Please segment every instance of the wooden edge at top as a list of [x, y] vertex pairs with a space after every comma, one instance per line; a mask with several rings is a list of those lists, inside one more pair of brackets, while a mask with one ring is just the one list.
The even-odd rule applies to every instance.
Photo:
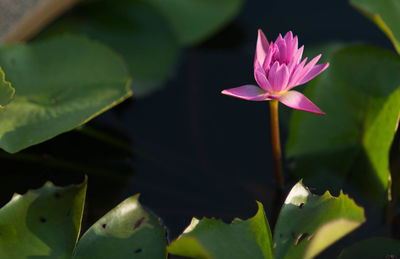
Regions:
[[80, 0], [45, 0], [28, 13], [25, 17], [23, 17], [1, 41], [1, 43], [6, 44], [18, 42], [22, 42], [28, 40], [34, 36], [42, 29], [48, 24], [68, 9], [77, 4]]

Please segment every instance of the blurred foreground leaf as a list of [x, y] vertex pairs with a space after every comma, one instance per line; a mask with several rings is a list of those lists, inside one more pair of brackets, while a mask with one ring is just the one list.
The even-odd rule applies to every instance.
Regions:
[[0, 209], [0, 258], [71, 258], [73, 250], [77, 242], [80, 230], [86, 191], [86, 180], [83, 184], [74, 186], [64, 187], [56, 187], [48, 182], [41, 188], [37, 190], [32, 190], [23, 195], [15, 194], [10, 202]]
[[363, 14], [375, 23], [387, 36], [392, 42], [397, 52], [400, 54], [400, 2], [397, 0], [350, 0], [350, 3]]
[[372, 238], [365, 240], [361, 241], [349, 247], [344, 249], [339, 256], [338, 259], [348, 259], [361, 258], [365, 259], [386, 258], [396, 258], [395, 256], [400, 255], [400, 241], [387, 238]]
[[361, 225], [365, 220], [363, 208], [357, 206], [353, 200], [341, 192], [340, 197], [334, 197], [328, 192], [321, 196], [312, 195], [301, 183], [297, 183], [290, 192], [280, 212], [274, 232], [274, 236], [275, 258], [313, 258], [329, 246]]
[[160, 225], [159, 219], [146, 211], [139, 202], [139, 195], [135, 195], [127, 199], [117, 206], [98, 221], [83, 235], [78, 244], [74, 258], [90, 259], [103, 258], [146, 258], [153, 259], [166, 258], [166, 246], [167, 244], [165, 228]]
[[15, 93], [15, 89], [12, 87], [11, 83], [5, 80], [5, 76], [4, 71], [3, 71], [0, 66], [0, 109], [4, 107], [6, 105], [11, 102], [14, 97]]
[[389, 151], [394, 136], [400, 110], [400, 59], [393, 52], [369, 46], [347, 47], [333, 53], [328, 59], [331, 63], [329, 69], [312, 82], [306, 91], [306, 95], [317, 102], [326, 113], [325, 117], [302, 112], [294, 111], [291, 121], [289, 137], [287, 144], [287, 157], [296, 159], [293, 174], [319, 185], [328, 183], [327, 189], [333, 185], [341, 186], [345, 178], [350, 178], [355, 185], [366, 194], [382, 201], [388, 188], [389, 170]]
[[76, 12], [62, 18], [39, 35], [39, 39], [53, 35], [67, 33], [82, 34], [106, 44], [121, 55], [128, 66], [130, 75], [132, 78], [132, 87], [135, 97], [142, 97], [147, 95], [160, 88], [171, 75], [176, 62], [179, 50], [178, 44], [173, 32], [165, 19], [153, 8], [144, 2], [135, 0], [131, 1], [120, 0], [111, 2], [107, 0], [85, 4], [79, 7]]
[[198, 43], [213, 34], [222, 27], [232, 20], [239, 11], [243, 3], [243, 0], [171, 0], [167, 1], [163, 0], [149, 0], [148, 2], [150, 3], [163, 13], [168, 20], [175, 32], [181, 44], [186, 45], [190, 45]]
[[103, 45], [85, 39], [70, 37], [62, 37], [27, 45], [23, 44], [4, 46], [0, 47], [0, 62], [8, 78], [16, 89], [15, 99], [3, 109], [0, 110], [0, 147], [9, 152], [13, 153], [52, 138], [61, 133], [71, 130], [121, 102], [130, 96], [128, 73], [122, 60], [113, 52]]

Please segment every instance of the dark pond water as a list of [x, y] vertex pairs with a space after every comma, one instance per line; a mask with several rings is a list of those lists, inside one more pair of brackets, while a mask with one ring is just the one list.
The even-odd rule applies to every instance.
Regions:
[[[235, 217], [248, 218], [256, 213], [256, 200], [263, 202], [269, 218], [273, 217], [275, 193], [270, 145], [268, 103], [248, 102], [221, 95], [221, 90], [253, 82], [252, 65], [257, 29], [262, 27], [268, 38], [274, 39], [278, 34], [291, 30], [300, 37], [300, 44], [305, 44], [306, 48], [329, 41], [349, 42], [360, 41], [391, 48], [390, 42], [376, 27], [348, 5], [347, 1], [274, 1], [248, 0], [238, 17], [217, 35], [198, 46], [184, 50], [181, 54], [177, 69], [163, 89], [146, 98], [129, 100], [89, 123], [91, 130], [87, 129], [71, 132], [12, 156], [1, 152], [2, 174], [2, 187], [0, 191], [0, 203], [4, 205], [11, 197], [13, 192], [24, 193], [27, 189], [40, 187], [47, 179], [61, 185], [81, 182], [85, 173], [89, 175], [88, 198], [84, 224], [88, 226], [125, 198], [136, 193], [141, 193], [141, 202], [161, 217], [168, 228], [170, 238], [174, 238], [189, 224], [191, 217], [217, 217], [229, 221]], [[383, 208], [361, 197], [355, 201], [366, 207], [368, 223], [319, 257], [324, 258], [333, 257], [345, 246], [363, 237], [400, 235], [397, 231], [384, 224]], [[287, 135], [286, 127], [291, 111], [281, 106], [283, 143]], [[286, 191], [298, 180], [287, 174], [289, 181]], [[320, 193], [324, 191], [317, 186], [309, 186], [313, 192]], [[345, 189], [349, 194], [354, 192], [350, 189]], [[333, 195], [339, 190], [332, 190]]]

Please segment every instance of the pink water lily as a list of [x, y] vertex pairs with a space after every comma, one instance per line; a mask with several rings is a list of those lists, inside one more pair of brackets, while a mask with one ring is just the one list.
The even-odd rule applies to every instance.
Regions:
[[296, 109], [319, 114], [325, 114], [321, 110], [301, 93], [290, 89], [306, 83], [328, 68], [329, 63], [316, 65], [322, 55], [320, 54], [314, 58], [306, 65], [307, 58], [301, 61], [304, 46], [298, 47], [298, 40], [297, 36], [293, 37], [291, 30], [283, 37], [279, 35], [275, 42], [268, 43], [267, 39], [262, 31], [258, 29], [258, 37], [254, 65], [254, 76], [258, 86], [252, 85], [244, 85], [239, 87], [223, 90], [222, 93], [228, 95], [239, 98], [252, 101], [256, 101], [277, 100], [289, 107]]

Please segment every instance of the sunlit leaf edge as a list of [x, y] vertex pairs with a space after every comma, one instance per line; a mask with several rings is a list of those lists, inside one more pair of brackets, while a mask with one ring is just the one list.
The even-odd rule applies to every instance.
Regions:
[[15, 88], [13, 88], [11, 83], [7, 81], [6, 82], [6, 77], [5, 73], [0, 65], [0, 78], [1, 82], [0, 83], [7, 87], [9, 91], [11, 91], [10, 95], [6, 98], [9, 99], [3, 103], [0, 103], [0, 109], [7, 105], [9, 103], [14, 99], [15, 95]]
[[[364, 208], [360, 206], [351, 198], [341, 190], [338, 196], [333, 196], [328, 190], [322, 195], [316, 195], [310, 192], [308, 188], [303, 183], [303, 179], [302, 179], [293, 186], [285, 200], [277, 220], [274, 231], [273, 243], [274, 245], [274, 252], [275, 258], [298, 258], [299, 254], [302, 254], [302, 258], [313, 258], [337, 241], [353, 231], [366, 221]], [[301, 208], [306, 205], [310, 199], [318, 199], [318, 202], [329, 200], [335, 200], [342, 203], [349, 202], [357, 209], [361, 216], [362, 217], [355, 217], [351, 219], [344, 217], [340, 217], [327, 221], [317, 228], [315, 229], [314, 233], [308, 235], [306, 239], [309, 243], [300, 240], [302, 235], [298, 236], [295, 243], [288, 247], [285, 252], [281, 250], [279, 254], [275, 254], [279, 248], [279, 241], [282, 231], [276, 228], [279, 227], [280, 216], [286, 205], [292, 205]], [[327, 230], [332, 229], [332, 224], [334, 227], [347, 225], [348, 228], [333, 236], [330, 236], [331, 232], [328, 233], [328, 238], [330, 243], [326, 243], [327, 238], [323, 238], [327, 231]], [[290, 249], [290, 247], [295, 247], [295, 249]], [[296, 233], [291, 232], [293, 236]]]
[[[194, 237], [190, 236], [191, 232], [196, 230], [197, 226], [200, 222], [204, 224], [210, 222], [211, 224], [216, 223], [228, 226], [232, 224], [244, 222], [248, 222], [253, 223], [253, 221], [257, 221], [258, 218], [262, 217], [266, 226], [267, 236], [258, 237], [257, 240], [259, 245], [268, 244], [262, 241], [268, 241], [270, 246], [267, 247], [267, 251], [264, 251], [266, 258], [273, 258], [272, 235], [271, 231], [264, 209], [263, 204], [257, 201], [256, 201], [258, 208], [256, 214], [252, 217], [245, 220], [239, 218], [235, 218], [230, 224], [224, 222], [220, 219], [203, 217], [200, 220], [196, 218], [192, 218], [191, 223], [177, 239], [171, 242], [171, 243], [167, 248], [168, 253], [176, 255], [185, 256], [201, 259], [207, 259], [214, 258], [207, 250], [199, 240]], [[190, 249], [190, 247], [196, 247], [196, 250]]]
[[377, 25], [382, 31], [390, 40], [392, 43], [398, 54], [400, 54], [400, 44], [398, 40], [394, 35], [392, 30], [389, 27], [380, 14], [374, 12], [363, 6], [357, 4], [355, 0], [350, 0], [350, 5], [351, 5], [362, 14], [365, 16]]
[[[25, 197], [29, 196], [31, 194], [40, 196], [41, 192], [46, 192], [47, 189], [61, 190], [68, 190], [72, 188], [76, 188], [82, 196], [81, 201], [81, 206], [78, 220], [74, 222], [76, 229], [76, 237], [74, 243], [74, 251], [78, 242], [82, 226], [82, 222], [83, 218], [85, 205], [87, 190], [88, 177], [85, 175], [83, 182], [79, 184], [72, 184], [64, 186], [60, 186], [56, 185], [50, 181], [46, 181], [43, 185], [35, 189], [29, 189], [24, 193], [14, 193], [9, 201], [0, 208], [0, 211], [9, 207], [14, 206], [14, 203], [17, 202]], [[24, 247], [23, 240], [21, 240], [21, 248]], [[71, 250], [70, 254], [72, 257], [73, 250]], [[49, 249], [53, 249], [50, 246]]]

